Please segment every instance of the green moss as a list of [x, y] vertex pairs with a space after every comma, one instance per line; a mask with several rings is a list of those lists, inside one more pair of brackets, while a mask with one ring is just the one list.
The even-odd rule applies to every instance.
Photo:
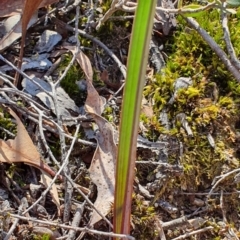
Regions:
[[51, 238], [52, 237], [48, 234], [45, 234], [41, 235], [34, 235], [32, 236], [32, 240], [50, 240]]
[[14, 124], [11, 118], [11, 115], [7, 112], [4, 109], [0, 108], [0, 127], [6, 130], [8, 130], [6, 131], [1, 130], [0, 133], [0, 139], [2, 139], [6, 140], [10, 138], [13, 138], [11, 134], [10, 136], [7, 132], [8, 131], [15, 135], [16, 137], [17, 132], [17, 128], [16, 124]]
[[[235, 143], [236, 139], [234, 127], [239, 118], [240, 89], [240, 85], [231, 75], [216, 55], [198, 34], [198, 33], [188, 27], [183, 19], [179, 17], [179, 23], [178, 28], [173, 36], [165, 46], [168, 50], [169, 57], [165, 68], [151, 80], [150, 79], [144, 90], [144, 97], [154, 103], [154, 110], [157, 120], [160, 113], [164, 108], [167, 112], [171, 129], [169, 132], [163, 131], [160, 127], [155, 129], [158, 135], [165, 134], [169, 136], [176, 137], [183, 145], [184, 152], [180, 159], [181, 164], [184, 168], [184, 174], [172, 181], [167, 181], [163, 187], [153, 194], [157, 196], [173, 192], [176, 187], [188, 192], [192, 192], [205, 189], [209, 189], [214, 178], [232, 169], [239, 167], [239, 158], [237, 158]], [[215, 40], [222, 49], [226, 49], [223, 39], [223, 33], [218, 10], [212, 10], [203, 13], [196, 18], [199, 23]], [[231, 38], [238, 57], [240, 53], [240, 45], [239, 40], [240, 23], [230, 16], [229, 23]], [[175, 102], [171, 105], [167, 104], [172, 96], [174, 91], [174, 81], [180, 77], [191, 77], [193, 81], [193, 85], [185, 89], [179, 89]], [[193, 132], [193, 137], [187, 135], [180, 122], [176, 121], [175, 118], [178, 113], [185, 113], [187, 121]], [[237, 188], [236, 184], [228, 184], [232, 182], [228, 179], [221, 183], [225, 189]], [[239, 204], [235, 198], [228, 198], [229, 206], [235, 203], [236, 210]], [[142, 115], [141, 119], [147, 127], [151, 120]], [[214, 140], [215, 147], [213, 148], [207, 138], [210, 133]], [[236, 9], [238, 17], [240, 15], [240, 9]], [[214, 90], [218, 90], [218, 95], [215, 94]], [[150, 128], [146, 128], [149, 130], [147, 134], [151, 133]], [[172, 161], [171, 155], [168, 162]]]
[[[75, 102], [78, 106], [81, 105], [83, 105], [85, 100], [86, 100], [86, 91], [83, 91], [79, 89], [76, 83], [76, 82], [80, 80], [85, 79], [85, 76], [78, 63], [74, 63], [70, 68], [65, 77], [61, 82], [61, 86]], [[71, 56], [67, 54], [66, 55], [60, 66], [58, 70], [60, 71], [64, 71], [66, 67], [67, 67], [71, 60]]]
[[135, 227], [135, 228], [132, 233], [135, 238], [140, 240], [151, 239], [151, 238], [155, 239], [158, 235], [158, 231], [156, 225], [155, 227], [156, 212], [153, 206], [149, 206], [151, 205], [147, 202], [144, 202], [141, 196], [137, 195], [134, 195], [133, 199], [132, 210], [132, 221]]
[[113, 110], [110, 106], [106, 106], [103, 113], [103, 117], [106, 118], [109, 122], [113, 122]]

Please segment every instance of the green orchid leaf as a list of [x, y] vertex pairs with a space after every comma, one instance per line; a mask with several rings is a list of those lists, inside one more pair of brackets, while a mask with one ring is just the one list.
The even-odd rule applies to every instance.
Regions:
[[117, 233], [129, 234], [130, 230], [130, 221], [133, 183], [135, 170], [136, 149], [138, 128], [139, 124], [140, 110], [143, 90], [145, 79], [150, 39], [151, 35], [156, 4], [156, 0], [147, 1], [145, 0], [138, 0], [133, 27], [128, 58], [127, 75], [123, 98], [123, 103], [121, 117], [120, 132], [118, 150], [118, 155], [116, 173], [116, 183], [114, 209], [114, 232]]

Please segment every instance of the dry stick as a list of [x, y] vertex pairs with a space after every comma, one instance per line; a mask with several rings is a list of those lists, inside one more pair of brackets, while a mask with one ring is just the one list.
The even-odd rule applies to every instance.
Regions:
[[0, 127], [0, 130], [6, 133], [10, 136], [15, 138], [17, 136], [6, 129], [2, 127]]
[[74, 8], [80, 5], [81, 1], [82, 0], [75, 0], [74, 3], [73, 3], [66, 7], [66, 6], [60, 9], [60, 11], [63, 11], [61, 12], [66, 13], [73, 10]]
[[184, 225], [188, 225], [189, 224], [188, 220], [186, 216], [181, 217], [176, 219], [174, 219], [168, 222], [163, 222], [161, 223], [162, 227], [162, 228], [167, 229], [169, 229]]
[[208, 231], [209, 230], [213, 229], [213, 228], [212, 226], [208, 226], [210, 227], [206, 227], [195, 231], [193, 231], [189, 233], [184, 234], [176, 238], [172, 239], [173, 240], [179, 240], [184, 239], [193, 235]]
[[137, 7], [137, 5], [136, 4], [131, 7], [127, 6], [127, 4], [125, 4], [121, 6], [120, 10], [130, 13], [135, 12], [135, 11]]
[[9, 61], [6, 59], [0, 54], [0, 60], [4, 61], [6, 63], [11, 67], [17, 72], [21, 74], [21, 75], [29, 80], [37, 86], [50, 97], [52, 97], [51, 94], [38, 83], [34, 81], [35, 80], [31, 78], [26, 74], [15, 66]]
[[[214, 190], [221, 181], [222, 181], [232, 174], [239, 172], [240, 172], [240, 168], [236, 169], [235, 169], [218, 177], [219, 178], [213, 186], [207, 196], [208, 200], [212, 194]], [[213, 182], [212, 185], [215, 181], [215, 178]]]
[[240, 62], [236, 56], [235, 51], [232, 44], [230, 37], [229, 29], [228, 26], [228, 22], [226, 8], [227, 3], [224, 0], [222, 3], [221, 16], [223, 32], [224, 42], [225, 40], [227, 50], [229, 55], [230, 55], [230, 60], [235, 67], [239, 70], [240, 70]]
[[[60, 116], [56, 91], [62, 80], [66, 75], [70, 68], [73, 64], [76, 58], [76, 55], [73, 55], [73, 57], [61, 76], [56, 82], [57, 83], [51, 83], [53, 82], [49, 81], [52, 91], [52, 98], [54, 103], [55, 113], [57, 118], [57, 122], [60, 127], [59, 129], [58, 127], [58, 131], [60, 142], [61, 156], [61, 160], [62, 164], [65, 160], [67, 164], [64, 164], [64, 173], [70, 176], [70, 171], [68, 165], [68, 157], [66, 160], [66, 151], [65, 136], [63, 131], [61, 130], [63, 127], [62, 117]], [[65, 205], [64, 209], [63, 220], [64, 222], [68, 222], [70, 217], [71, 202], [72, 192], [73, 191], [72, 187], [68, 182], [66, 178], [65, 181], [65, 199], [64, 203]]]
[[[74, 216], [72, 222], [71, 226], [74, 227], [78, 227], [80, 223], [83, 213], [86, 202], [85, 200], [81, 205], [79, 204], [77, 204], [77, 208]], [[75, 239], [76, 233], [76, 231], [72, 229], [71, 229], [68, 234], [67, 240], [71, 240]]]
[[3, 81], [14, 89], [17, 89], [15, 86], [10, 80], [14, 81], [14, 78], [11, 77], [5, 74], [1, 71], [0, 72], [0, 79], [3, 80]]
[[[96, 27], [97, 30], [99, 30], [100, 26], [105, 22], [106, 22], [109, 17], [116, 11], [119, 10], [119, 0], [112, 0], [111, 6], [108, 10], [104, 15], [102, 18], [101, 17]], [[122, 3], [123, 5], [123, 1], [121, 1]], [[127, 0], [123, 0], [125, 1]]]
[[114, 21], [115, 20], [119, 21], [132, 20], [134, 19], [134, 15], [131, 15], [127, 16], [111, 16], [109, 19], [109, 20]]
[[78, 232], [85, 232], [95, 234], [102, 236], [114, 237], [119, 238], [126, 238], [131, 240], [135, 240], [135, 238], [128, 235], [120, 234], [116, 234], [111, 232], [109, 233], [86, 228], [87, 227], [82, 228], [78, 227], [74, 227], [63, 224], [56, 223], [44, 220], [40, 220], [33, 218], [20, 216], [20, 215], [8, 213], [8, 215], [14, 218], [20, 219], [22, 220], [35, 222], [40, 224], [49, 226], [53, 226], [57, 228], [72, 229]]
[[40, 104], [34, 100], [32, 99], [31, 95], [28, 94], [17, 89], [8, 88], [4, 87], [5, 88], [1, 88], [0, 91], [14, 93], [12, 94], [16, 94], [27, 100], [27, 102], [31, 102], [37, 106], [37, 107], [46, 112], [50, 113], [50, 110], [47, 109]]
[[231, 62], [228, 58], [227, 54], [223, 51], [209, 34], [202, 28], [200, 26], [197, 21], [192, 18], [189, 17], [185, 18], [185, 19], [189, 25], [197, 31], [200, 35], [208, 44], [211, 48], [218, 56], [221, 59], [225, 66], [236, 79], [239, 83], [240, 81], [240, 74], [238, 70], [235, 66], [233, 66]]
[[[79, 203], [74, 216], [72, 222], [72, 226], [74, 227], [78, 227], [80, 223], [80, 221], [82, 217], [84, 209], [86, 203], [86, 199], [81, 205]], [[75, 27], [76, 29], [78, 28], [79, 14], [79, 6], [77, 6], [76, 10], [75, 23]], [[70, 240], [75, 239], [76, 231], [70, 230], [68, 234], [68, 238], [66, 239]], [[78, 54], [80, 50], [80, 43], [78, 38], [78, 34], [77, 31], [75, 32], [75, 36], [77, 43], [77, 49], [78, 49], [76, 54]], [[68, 186], [67, 187], [72, 189], [72, 184], [71, 186], [70, 182], [67, 182]], [[71, 210], [71, 205], [69, 205], [70, 208], [69, 211]], [[69, 203], [71, 204], [71, 202]], [[90, 192], [89, 193], [90, 195]]]

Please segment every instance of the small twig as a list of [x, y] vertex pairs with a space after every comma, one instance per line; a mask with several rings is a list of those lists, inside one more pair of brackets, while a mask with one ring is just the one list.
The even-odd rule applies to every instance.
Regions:
[[0, 71], [0, 77], [1, 75], [0, 79], [2, 80], [7, 84], [14, 89], [17, 89], [15, 86], [10, 80], [14, 81], [14, 78], [11, 77], [7, 75]]
[[64, 13], [69, 13], [67, 12], [71, 11], [75, 8], [80, 5], [81, 1], [82, 0], [75, 0], [74, 3], [73, 3], [66, 7], [67, 6], [65, 6], [59, 10], [62, 11]]
[[200, 26], [197, 21], [192, 18], [189, 17], [185, 18], [185, 19], [189, 25], [197, 31], [200, 35], [208, 44], [211, 48], [217, 55], [222, 61], [225, 66], [236, 79], [239, 83], [240, 81], [240, 75], [238, 70], [231, 62], [228, 58], [227, 54], [223, 51], [209, 34], [202, 28]]
[[109, 19], [109, 20], [114, 21], [114, 20], [121, 21], [131, 20], [134, 19], [134, 15], [129, 15], [131, 16], [111, 16]]
[[163, 230], [162, 223], [159, 219], [156, 219], [155, 222], [156, 227], [158, 228], [159, 236], [160, 240], [166, 240], [166, 237]]
[[[211, 198], [210, 197], [212, 194], [214, 190], [221, 181], [222, 181], [232, 174], [239, 172], [240, 172], [240, 168], [236, 169], [235, 169], [218, 177], [219, 178], [213, 186], [207, 196], [207, 198]], [[215, 182], [215, 179], [214, 180]]]
[[188, 225], [189, 224], [188, 220], [186, 216], [184, 216], [170, 221], [168, 222], [163, 222], [162, 224], [162, 228], [167, 229], [169, 229], [184, 225]]
[[185, 239], [193, 235], [208, 231], [208, 230], [212, 230], [214, 228], [211, 226], [210, 226], [197, 230], [193, 231], [189, 233], [184, 234], [176, 238], [175, 238], [171, 240], [176, 240]]
[[31, 95], [28, 94], [17, 89], [8, 88], [4, 87], [5, 88], [1, 88], [0, 91], [9, 92], [13, 94], [16, 94], [20, 96], [28, 102], [28, 103], [31, 102], [35, 105], [42, 110], [44, 110], [46, 112], [50, 113], [50, 111], [51, 110], [47, 109], [40, 104], [34, 100], [33, 100]]
[[56, 223], [44, 220], [40, 220], [33, 218], [28, 217], [24, 217], [20, 215], [14, 214], [9, 213], [9, 216], [19, 219], [27, 221], [30, 221], [45, 225], [49, 226], [53, 226], [59, 228], [59, 227], [62, 228], [71, 230], [71, 229], [77, 232], [85, 232], [94, 234], [102, 236], [106, 236], [120, 238], [126, 238], [131, 240], [135, 240], [135, 238], [131, 236], [123, 234], [116, 234], [111, 232], [109, 233], [101, 231], [99, 231], [87, 228], [87, 227], [82, 228], [78, 227], [74, 227], [63, 224]]
[[35, 80], [31, 78], [26, 74], [15, 66], [9, 61], [6, 59], [0, 54], [0, 60], [4, 61], [6, 63], [11, 67], [17, 72], [21, 74], [24, 78], [26, 78], [37, 86], [44, 92], [49, 96], [52, 97], [51, 94], [38, 83], [34, 81]]
[[61, 57], [56, 60], [53, 64], [47, 71], [44, 76], [47, 77], [49, 77], [58, 67], [62, 62], [64, 59], [65, 57], [62, 53]]
[[0, 126], [0, 130], [6, 133], [10, 136], [12, 137], [16, 137], [15, 134], [12, 133], [6, 129]]
[[221, 16], [223, 32], [224, 42], [225, 40], [227, 50], [229, 55], [230, 55], [230, 60], [235, 67], [239, 70], [240, 70], [240, 62], [237, 57], [231, 41], [228, 25], [227, 13], [226, 10], [227, 2], [223, 1], [222, 3]]
[[[64, 205], [63, 222], [65, 223], [69, 222], [71, 209], [71, 198], [72, 200], [73, 187], [70, 182], [66, 179], [64, 183], [65, 187]], [[65, 163], [64, 173], [67, 174], [71, 179], [71, 173], [70, 171], [68, 157], [66, 160], [65, 157], [66, 154], [65, 149], [66, 148], [65, 141], [65, 136], [60, 132], [59, 132], [61, 151], [62, 156], [62, 160], [64, 160], [65, 158], [66, 164]], [[52, 88], [53, 90], [53, 96], [58, 85], [63, 78], [64, 74], [65, 74], [66, 75], [70, 68], [73, 64], [76, 58], [77, 54], [79, 54], [80, 48], [80, 43], [78, 37], [78, 33], [79, 32], [75, 31], [75, 36], [77, 43], [77, 50], [74, 54], [72, 60], [59, 80], [56, 82]], [[55, 109], [57, 117], [58, 123], [62, 128], [62, 121], [61, 117], [58, 113], [57, 115], [58, 104], [56, 100], [55, 103]], [[79, 15], [79, 5], [76, 9], [75, 24], [75, 29], [79, 28], [78, 27]]]
[[[74, 216], [72, 222], [72, 227], [78, 227], [80, 223], [80, 221], [82, 217], [84, 209], [86, 202], [85, 200], [81, 205], [79, 204], [77, 204], [77, 208]], [[71, 229], [68, 234], [68, 236], [67, 240], [71, 240], [75, 239], [76, 233], [76, 231], [72, 229]]]
[[99, 21], [97, 26], [96, 27], [97, 30], [99, 30], [100, 26], [105, 22], [106, 22], [109, 17], [113, 15], [113, 13], [117, 11], [119, 8], [117, 7], [119, 0], [112, 0], [111, 6], [101, 19]]

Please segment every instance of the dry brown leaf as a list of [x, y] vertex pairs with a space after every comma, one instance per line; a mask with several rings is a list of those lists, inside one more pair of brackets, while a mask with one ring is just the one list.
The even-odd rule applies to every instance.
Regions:
[[[86, 100], [85, 107], [86, 111], [90, 114], [95, 121], [99, 128], [97, 136], [98, 145], [94, 154], [89, 170], [91, 179], [97, 187], [98, 191], [98, 195], [94, 205], [105, 217], [110, 211], [114, 199], [115, 179], [115, 169], [116, 163], [117, 149], [116, 145], [114, 141], [114, 134], [112, 125], [105, 119], [101, 115], [104, 108], [105, 99], [100, 96], [92, 84], [92, 80], [93, 74], [92, 68], [89, 58], [81, 51], [77, 54], [76, 58], [79, 64], [83, 70], [86, 76], [87, 82], [87, 87], [88, 95]], [[97, 222], [102, 219], [100, 215], [94, 210], [90, 221], [88, 225], [93, 225]], [[68, 49], [74, 54], [76, 53], [76, 47], [64, 46]]]
[[[99, 132], [97, 133], [97, 137], [98, 145], [94, 154], [89, 170], [92, 181], [96, 184], [98, 191], [98, 195], [96, 200], [93, 205], [105, 216], [110, 212], [112, 204], [114, 200], [115, 180], [115, 170], [117, 154], [117, 149], [116, 145], [114, 141], [113, 130], [112, 126], [107, 120], [96, 114], [93, 113], [91, 114], [99, 128]], [[89, 223], [91, 227], [95, 223], [102, 219], [100, 215], [94, 210], [91, 219]]]
[[[25, 3], [25, 1], [23, 0], [0, 0], [0, 17], [4, 17], [11, 16], [17, 14], [21, 14], [22, 12], [23, 7]], [[44, 6], [49, 5], [58, 1], [60, 0], [42, 0], [42, 2], [39, 6], [39, 8]]]
[[15, 113], [10, 109], [9, 108], [9, 113], [16, 119], [17, 125], [17, 135], [15, 139], [13, 140], [9, 140], [5, 141], [0, 139], [0, 162], [8, 163], [10, 164], [15, 163], [19, 163], [21, 162], [35, 167], [46, 172], [52, 176], [54, 176], [55, 172], [46, 164], [42, 161], [40, 155], [37, 150], [33, 143], [24, 126], [21, 121]]

